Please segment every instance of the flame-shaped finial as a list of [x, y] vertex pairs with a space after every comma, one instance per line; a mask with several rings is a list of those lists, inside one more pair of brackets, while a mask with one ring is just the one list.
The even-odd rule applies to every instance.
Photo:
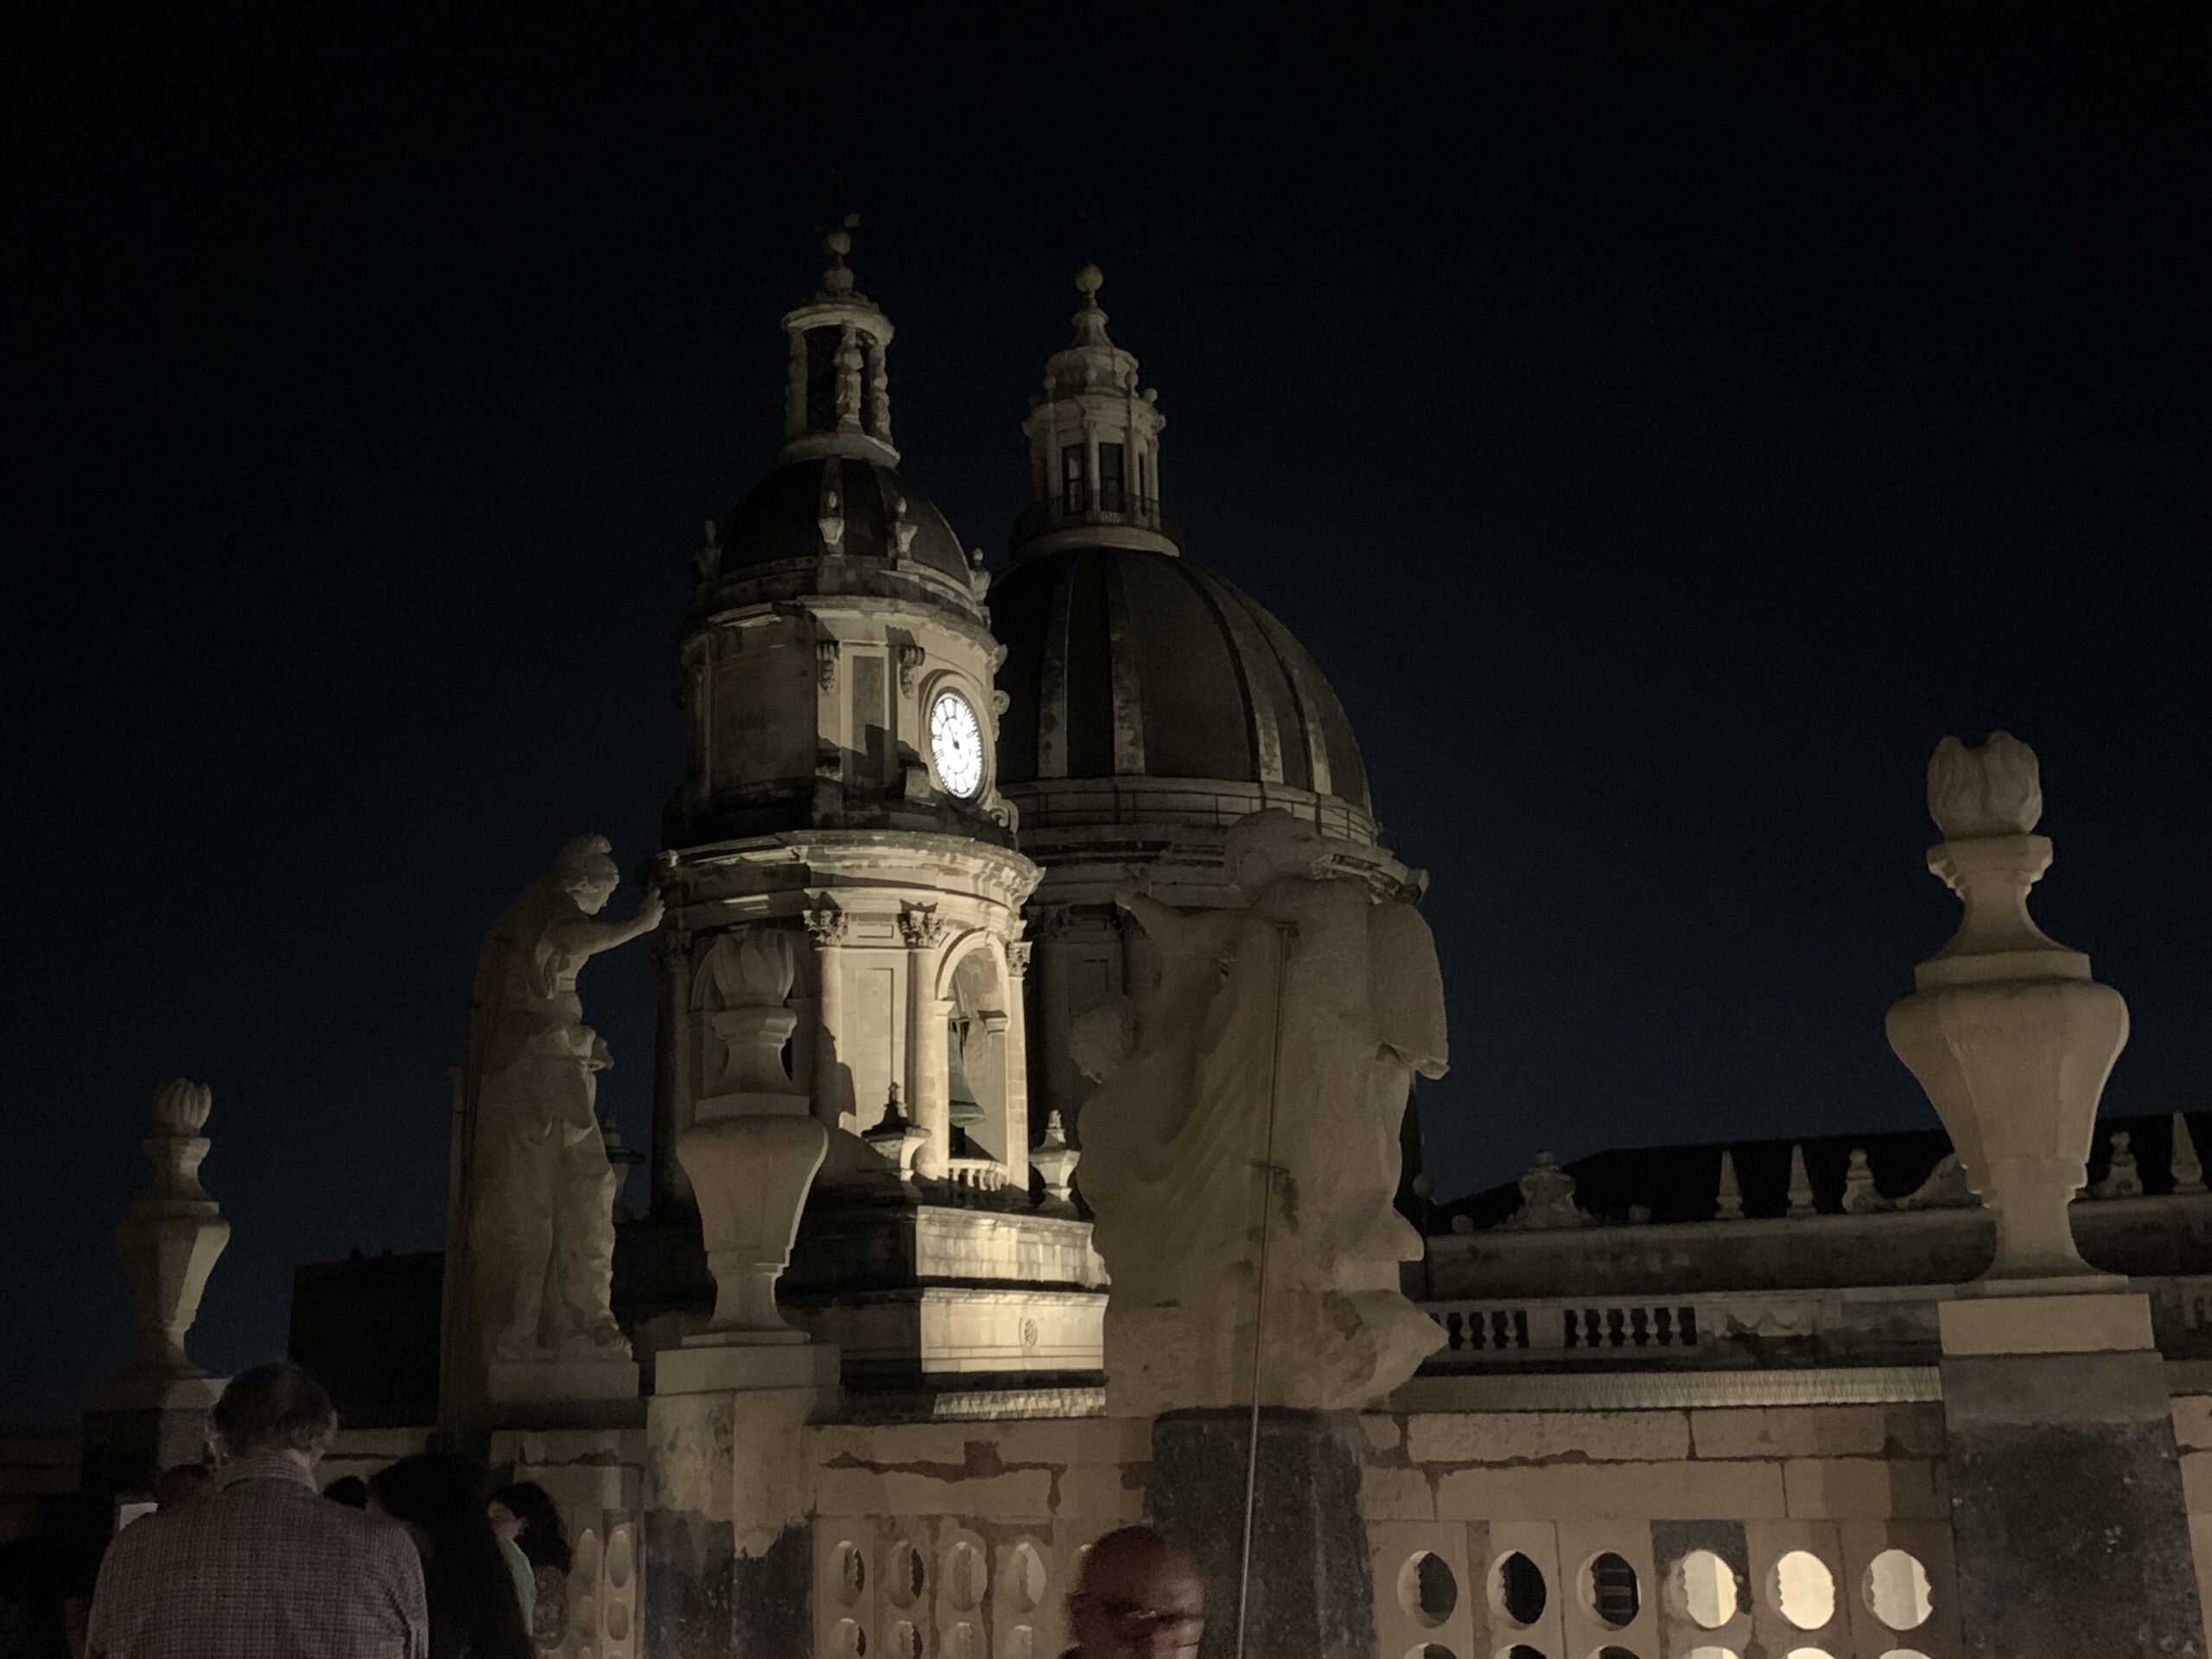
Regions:
[[1928, 803], [1931, 816], [1948, 838], [1962, 839], [2031, 833], [2044, 814], [2037, 759], [2030, 747], [2001, 730], [1993, 732], [1980, 747], [1969, 750], [1955, 737], [1943, 738], [1932, 755], [1928, 773]]
[[212, 1092], [209, 1086], [179, 1078], [158, 1088], [153, 1103], [153, 1117], [160, 1132], [175, 1136], [197, 1136], [207, 1123], [212, 1107]]

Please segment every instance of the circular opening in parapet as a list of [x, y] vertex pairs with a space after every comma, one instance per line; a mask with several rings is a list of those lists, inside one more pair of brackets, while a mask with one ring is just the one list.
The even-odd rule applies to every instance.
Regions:
[[1616, 1646], [1608, 1646], [1599, 1649], [1594, 1659], [1641, 1659], [1639, 1656], [1626, 1649]]
[[864, 1659], [868, 1652], [868, 1644], [865, 1632], [857, 1622], [849, 1618], [839, 1621], [833, 1632], [832, 1652], [841, 1659]]
[[922, 1642], [918, 1630], [910, 1622], [899, 1621], [893, 1628], [889, 1649], [891, 1659], [922, 1659]]
[[1635, 1567], [1618, 1553], [1603, 1552], [1592, 1557], [1584, 1568], [1581, 1587], [1586, 1605], [1597, 1621], [1613, 1630], [1624, 1629], [1635, 1621], [1641, 1608], [1640, 1586]]
[[1926, 1622], [1932, 1613], [1932, 1597], [1927, 1573], [1918, 1559], [1903, 1549], [1888, 1548], [1875, 1556], [1868, 1567], [1862, 1587], [1864, 1599], [1875, 1618], [1890, 1629], [1901, 1631], [1916, 1629]]
[[971, 1541], [961, 1540], [952, 1544], [946, 1553], [944, 1572], [946, 1592], [955, 1608], [963, 1611], [975, 1610], [982, 1599], [988, 1583], [988, 1569], [982, 1551]]
[[1020, 1616], [1034, 1611], [1044, 1599], [1047, 1586], [1047, 1570], [1039, 1550], [1030, 1542], [1023, 1540], [1010, 1551], [1001, 1592], [1011, 1611]]
[[901, 1540], [893, 1545], [888, 1559], [888, 1567], [884, 1582], [887, 1593], [894, 1605], [902, 1608], [912, 1605], [922, 1592], [925, 1580], [925, 1568], [921, 1554], [910, 1541]]
[[1501, 1659], [1548, 1659], [1541, 1650], [1524, 1644], [1516, 1644], [1502, 1653]]
[[1404, 1659], [1458, 1659], [1452, 1650], [1440, 1644], [1431, 1643], [1421, 1643], [1414, 1646], [1408, 1650]]
[[1779, 1556], [1770, 1575], [1769, 1598], [1785, 1619], [1800, 1630], [1813, 1630], [1825, 1628], [1835, 1618], [1835, 1582], [1828, 1566], [1817, 1556], [1805, 1550], [1792, 1550]]
[[1542, 1570], [1526, 1554], [1515, 1550], [1500, 1559], [1492, 1570], [1491, 1589], [1494, 1609], [1510, 1624], [1524, 1628], [1535, 1624], [1541, 1617], [1548, 1601], [1548, 1591]]
[[1455, 1611], [1459, 1596], [1456, 1577], [1443, 1558], [1430, 1551], [1418, 1551], [1408, 1559], [1397, 1576], [1396, 1592], [1402, 1609], [1420, 1623], [1433, 1629], [1443, 1625]]
[[1677, 1613], [1705, 1630], [1719, 1629], [1738, 1615], [1740, 1586], [1734, 1571], [1726, 1560], [1710, 1550], [1694, 1549], [1680, 1559], [1669, 1580], [1669, 1598]]
[[858, 1602], [866, 1587], [867, 1570], [865, 1560], [859, 1548], [849, 1541], [841, 1541], [836, 1547], [834, 1580], [836, 1592], [842, 1604], [849, 1606]]

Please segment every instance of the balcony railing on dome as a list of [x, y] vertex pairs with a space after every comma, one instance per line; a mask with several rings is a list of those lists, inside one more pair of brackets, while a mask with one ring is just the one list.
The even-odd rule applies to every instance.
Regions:
[[[1097, 526], [1126, 526], [1147, 530], [1165, 537], [1179, 550], [1185, 545], [1182, 532], [1174, 520], [1162, 512], [1157, 498], [1102, 492], [1093, 493], [1083, 505], [1071, 506], [1063, 494], [1057, 493], [1031, 505], [1017, 517], [1011, 539], [1014, 546], [1058, 531]], [[1119, 502], [1115, 507], [1101, 505], [1102, 499]]]

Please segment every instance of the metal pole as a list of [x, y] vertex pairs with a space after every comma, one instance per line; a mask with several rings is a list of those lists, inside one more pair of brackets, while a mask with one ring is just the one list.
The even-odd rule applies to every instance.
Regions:
[[1264, 1157], [1261, 1167], [1262, 1215], [1257, 1268], [1246, 1488], [1244, 1498], [1235, 1659], [1244, 1659], [1255, 1505], [1262, 1358], [1264, 1350], [1265, 1295], [1271, 1234], [1274, 1137], [1281, 1061], [1283, 1008], [1289, 960], [1298, 934], [1294, 923], [1271, 922], [1278, 939], [1278, 957], [1268, 1093]]

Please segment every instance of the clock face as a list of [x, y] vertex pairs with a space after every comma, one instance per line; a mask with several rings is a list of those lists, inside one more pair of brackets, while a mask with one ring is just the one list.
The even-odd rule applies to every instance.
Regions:
[[931, 752], [941, 782], [950, 793], [962, 798], [971, 798], [980, 791], [983, 775], [982, 735], [978, 718], [967, 700], [956, 691], [945, 690], [934, 698], [928, 718]]

